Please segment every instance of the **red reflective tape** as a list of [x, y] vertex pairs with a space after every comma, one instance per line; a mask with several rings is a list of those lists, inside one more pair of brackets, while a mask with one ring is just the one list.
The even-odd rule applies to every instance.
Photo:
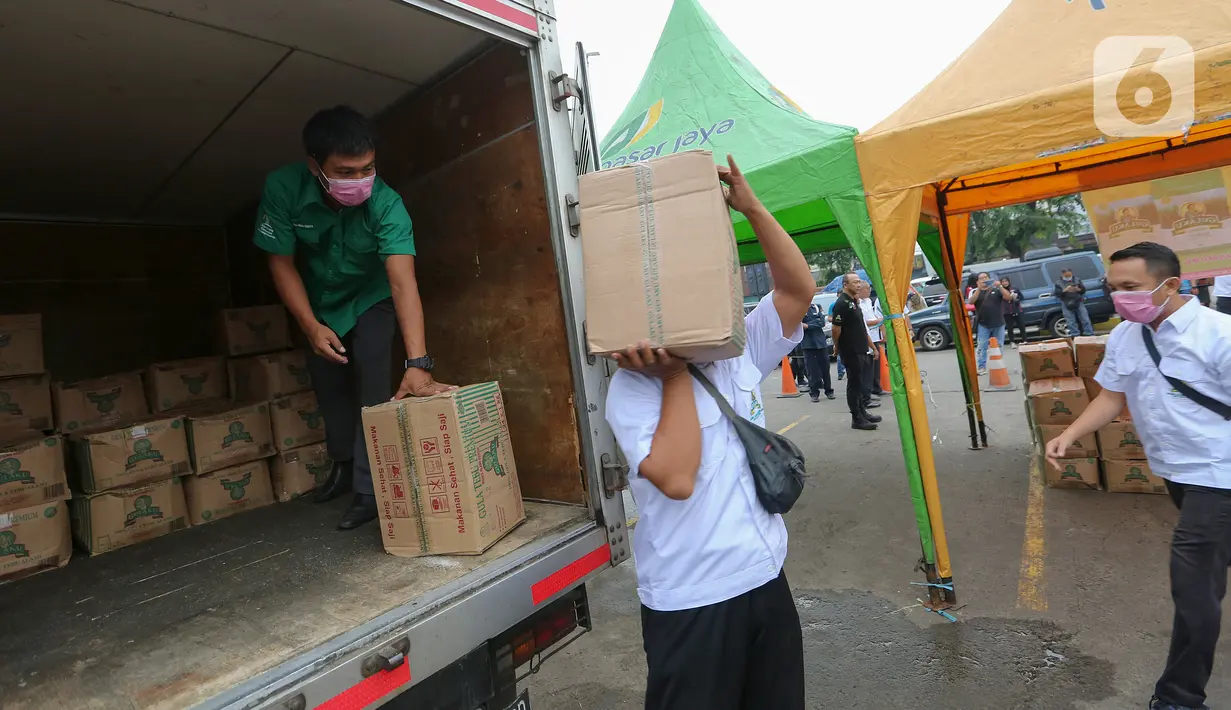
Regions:
[[316, 706], [316, 710], [362, 710], [388, 695], [402, 686], [409, 683], [412, 678], [408, 661], [392, 671], [383, 671], [367, 678], [343, 692]]
[[592, 572], [609, 563], [611, 558], [607, 545], [603, 544], [591, 552], [532, 585], [531, 589], [533, 604], [537, 605], [559, 593]]
[[497, 0], [459, 0], [463, 3], [483, 12], [497, 17], [534, 32], [538, 30], [536, 16], [531, 12], [505, 4]]

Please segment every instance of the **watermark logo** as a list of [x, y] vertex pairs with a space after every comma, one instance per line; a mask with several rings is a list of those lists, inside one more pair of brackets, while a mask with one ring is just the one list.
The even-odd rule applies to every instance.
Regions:
[[1094, 121], [1100, 131], [1112, 138], [1145, 138], [1182, 134], [1195, 119], [1195, 65], [1192, 47], [1184, 39], [1174, 36], [1111, 36], [1102, 41], [1094, 51]]

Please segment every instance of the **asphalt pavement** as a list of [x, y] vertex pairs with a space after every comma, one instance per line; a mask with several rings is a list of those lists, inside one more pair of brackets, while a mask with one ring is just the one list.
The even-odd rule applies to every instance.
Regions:
[[[959, 606], [954, 624], [920, 606], [922, 575], [914, 570], [920, 556], [893, 408], [888, 397], [878, 412], [886, 418], [877, 432], [852, 432], [840, 382], [838, 400], [777, 399], [780, 383], [776, 375], [763, 385], [769, 424], [787, 433], [804, 451], [811, 478], [806, 492], [786, 520], [791, 536], [787, 572], [803, 622], [809, 708], [1005, 708], [1111, 710], [1145, 707], [1166, 655], [1172, 615], [1167, 571], [1168, 545], [1176, 514], [1166, 496], [1051, 490], [1031, 481], [1031, 437], [1024, 420], [1023, 391], [984, 393], [990, 448], [972, 452], [954, 350], [920, 354]], [[644, 667], [634, 565], [628, 562], [599, 576], [589, 588], [595, 630], [552, 658], [526, 682], [537, 710], [630, 710], [643, 707]], [[1209, 690], [1211, 706], [1231, 698], [1230, 651], [1224, 642]], [[1020, 382], [1020, 365], [1015, 350], [1005, 351], [1012, 382]]]

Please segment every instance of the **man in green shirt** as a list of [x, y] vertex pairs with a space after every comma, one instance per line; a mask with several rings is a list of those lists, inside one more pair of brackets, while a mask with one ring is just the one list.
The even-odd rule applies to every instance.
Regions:
[[[316, 113], [303, 128], [303, 141], [308, 160], [277, 169], [268, 176], [258, 213], [253, 243], [267, 253], [276, 291], [316, 352], [308, 361], [314, 388], [325, 420], [328, 452], [334, 463], [327, 480], [317, 487], [316, 500], [323, 503], [354, 488], [355, 500], [339, 522], [339, 529], [352, 529], [378, 517], [360, 410], [396, 397], [433, 395], [452, 388], [432, 380], [433, 362], [426, 351], [423, 313], [414, 268], [415, 251], [411, 221], [399, 195], [375, 175], [375, 134], [366, 118], [350, 107], [339, 106]], [[390, 391], [392, 338], [399, 327], [408, 357], [397, 393]]]

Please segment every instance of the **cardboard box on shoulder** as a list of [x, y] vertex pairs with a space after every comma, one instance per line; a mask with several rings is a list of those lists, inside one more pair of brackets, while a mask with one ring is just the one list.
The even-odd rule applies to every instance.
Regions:
[[187, 528], [189, 524], [183, 486], [179, 477], [143, 486], [117, 489], [86, 496], [75, 496], [69, 502], [72, 519], [73, 536], [79, 546], [93, 556], [125, 547]]
[[187, 477], [183, 479], [191, 525], [199, 525], [221, 519], [238, 513], [272, 504], [274, 500], [268, 465], [265, 460], [258, 460], [196, 476]]
[[41, 314], [23, 314], [19, 315], [0, 315], [0, 377], [9, 377], [44, 373], [44, 356]]
[[50, 379], [47, 374], [0, 379], [0, 431], [16, 429], [49, 430], [53, 428], [53, 414], [51, 395]]
[[241, 358], [233, 358], [227, 363], [232, 395], [238, 401], [270, 400], [310, 390], [312, 384], [307, 365], [307, 352], [303, 350], [289, 350]]
[[116, 425], [150, 415], [140, 372], [131, 372], [100, 378], [69, 383], [55, 382], [52, 387], [56, 428], [63, 433], [70, 433], [81, 429], [109, 425]]
[[66, 566], [70, 560], [72, 549], [69, 518], [66, 503], [61, 500], [0, 513], [0, 580], [11, 580]]
[[1072, 347], [1067, 341], [1045, 341], [1020, 346], [1018, 350], [1021, 360], [1023, 375], [1028, 383], [1045, 379], [1074, 377], [1076, 373]]
[[64, 448], [62, 440], [57, 436], [37, 435], [18, 439], [0, 440], [0, 513], [66, 499], [69, 497], [66, 473]]
[[291, 345], [290, 334], [287, 314], [283, 305], [273, 305], [242, 308], [224, 309], [221, 313], [221, 334], [224, 351], [228, 356], [240, 356], [288, 349]]
[[1104, 459], [1103, 464], [1107, 485], [1108, 492], [1124, 493], [1167, 494], [1165, 480], [1154, 474], [1146, 460], [1112, 460]]
[[238, 405], [231, 403], [184, 412], [185, 424], [193, 470], [198, 475], [271, 456], [276, 452], [267, 402]]
[[228, 396], [226, 361], [223, 357], [203, 357], [152, 364], [145, 373], [145, 383], [152, 412], [161, 413], [226, 400]]
[[388, 554], [409, 557], [436, 554], [481, 554], [526, 519], [500, 389], [495, 382], [468, 386], [434, 397], [405, 399], [365, 408], [362, 415], [378, 503], [383, 543]]
[[1027, 395], [1033, 409], [1034, 421], [1037, 425], [1065, 425], [1073, 423], [1087, 408], [1089, 401], [1084, 382], [1080, 378], [1072, 377], [1045, 379], [1030, 382]]
[[322, 442], [282, 452], [273, 457], [271, 467], [271, 478], [275, 496], [279, 502], [286, 502], [313, 491], [318, 483], [326, 478], [332, 465], [327, 449], [326, 444]]
[[1085, 378], [1094, 378], [1104, 358], [1108, 336], [1101, 335], [1099, 336], [1083, 336], [1075, 337], [1073, 341], [1078, 376]]
[[1118, 419], [1098, 431], [1098, 437], [1102, 458], [1116, 460], [1132, 460], [1145, 458], [1145, 453], [1134, 423]]
[[[1079, 459], [1092, 458], [1098, 458], [1100, 454], [1096, 436], [1091, 434], [1072, 443], [1065, 455], [1069, 458]], [[1036, 429], [1036, 441], [1045, 448], [1046, 443], [1056, 438], [1067, 429], [1067, 425], [1038, 425]]]
[[270, 401], [271, 423], [277, 451], [285, 451], [325, 440], [325, 423], [314, 392], [308, 391]]
[[686, 151], [636, 164], [581, 175], [580, 192], [588, 347], [593, 354], [607, 354], [644, 340], [691, 359], [714, 361], [741, 355], [746, 339], [740, 266], [730, 214], [716, 172], [713, 154], [707, 151]]
[[1092, 490], [1102, 490], [1100, 475], [1100, 467], [1098, 458], [1090, 457], [1086, 458], [1069, 458], [1059, 460], [1060, 468], [1056, 468], [1044, 459], [1039, 463], [1045, 469], [1046, 486], [1050, 488]]
[[89, 494], [115, 488], [124, 488], [192, 473], [192, 469], [187, 440], [182, 418], [177, 416], [141, 421], [113, 429], [87, 430], [70, 435], [76, 490]]

